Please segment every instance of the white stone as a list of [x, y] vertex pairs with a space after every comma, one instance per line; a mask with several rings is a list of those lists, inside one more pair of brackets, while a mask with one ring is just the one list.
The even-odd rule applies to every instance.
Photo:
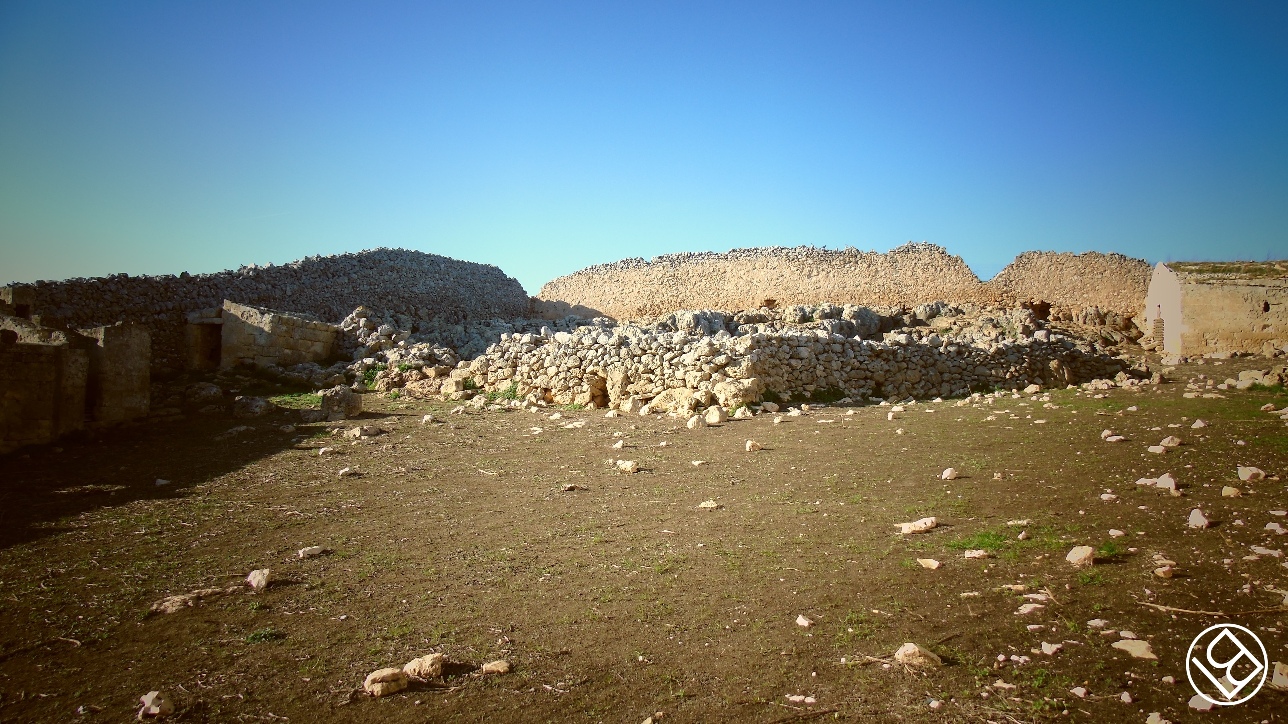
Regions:
[[1223, 486], [1221, 493], [1222, 497], [1227, 497], [1232, 498], [1241, 496], [1241, 491], [1239, 488], [1230, 486]]
[[987, 550], [977, 549], [973, 549], [964, 551], [963, 557], [967, 559], [981, 559], [988, 558], [990, 555]]
[[1071, 694], [1079, 698], [1084, 698], [1088, 695], [1088, 690], [1084, 687], [1079, 686], [1069, 690]]
[[1200, 429], [1204, 428], [1208, 426], [1207, 422], [1201, 419], [1196, 419], [1194, 423], [1191, 426], [1192, 429]]
[[1288, 692], [1288, 664], [1281, 662], [1274, 662], [1273, 667], [1273, 674], [1269, 683], [1270, 687], [1276, 690]]
[[950, 468], [945, 469], [941, 474], [940, 477], [943, 480], [953, 480], [957, 479], [958, 475], [958, 471], [954, 468]]
[[1265, 479], [1265, 473], [1260, 468], [1253, 467], [1238, 466], [1238, 475], [1239, 479], [1245, 482], [1253, 482]]
[[925, 558], [920, 558], [915, 560], [917, 560], [918, 564], [927, 569], [934, 570], [940, 567], [940, 563], [938, 560]]
[[1209, 527], [1210, 522], [1201, 509], [1195, 508], [1190, 512], [1187, 523], [1188, 527], [1198, 529], [1203, 529]]
[[895, 660], [899, 663], [911, 668], [936, 668], [942, 666], [942, 661], [939, 656], [911, 642], [907, 642], [901, 645], [894, 655]]
[[1149, 446], [1147, 449], [1148, 452], [1156, 454], [1162, 454], [1168, 451], [1166, 447], [1159, 445], [1154, 446]]
[[808, 628], [814, 625], [814, 621], [802, 614], [799, 614], [796, 620], [796, 624], [801, 627]]
[[722, 507], [722, 505], [713, 500], [707, 500], [700, 503], [697, 507], [700, 509], [717, 509]]
[[695, 414], [688, 419], [685, 426], [689, 429], [707, 428], [708, 424], [705, 418], [701, 415]]
[[760, 443], [753, 440], [747, 440], [745, 444], [745, 448], [746, 452], [754, 452], [759, 451], [763, 449], [763, 445]]
[[723, 407], [715, 405], [706, 410], [704, 417], [705, 421], [708, 425], [716, 425], [723, 424], [727, 419], [727, 414]]
[[1137, 639], [1123, 639], [1110, 644], [1114, 648], [1123, 651], [1135, 658], [1153, 660], [1157, 660], [1157, 656], [1152, 651], [1152, 647], [1148, 642]]
[[151, 691], [140, 697], [141, 707], [138, 711], [137, 718], [141, 720], [146, 717], [165, 717], [174, 713], [175, 707], [166, 694], [160, 691]]
[[1196, 693], [1188, 702], [1189, 707], [1198, 711], [1205, 712], [1211, 711], [1216, 706], [1214, 702]]
[[304, 559], [319, 556], [325, 553], [325, 548], [321, 546], [310, 546], [298, 550], [298, 555], [300, 559]]
[[1026, 615], [1033, 612], [1041, 610], [1045, 608], [1044, 604], [1032, 603], [1024, 603], [1016, 610], [1016, 615]]
[[1088, 567], [1094, 565], [1094, 559], [1095, 549], [1091, 546], [1077, 546], [1070, 550], [1066, 557], [1067, 561], [1077, 567]]
[[616, 460], [615, 465], [616, 469], [622, 472], [632, 474], [638, 472], [640, 468], [638, 461], [628, 460]]
[[1041, 642], [1041, 650], [1044, 655], [1052, 656], [1060, 651], [1063, 647], [1063, 645], [1059, 643], [1053, 643]]
[[937, 526], [937, 519], [934, 517], [927, 517], [913, 522], [896, 524], [900, 529], [900, 534], [911, 534], [922, 533], [931, 530]]
[[270, 569], [257, 569], [250, 572], [245, 580], [248, 585], [255, 591], [264, 591], [269, 585], [272, 578]]
[[1181, 440], [1175, 436], [1168, 436], [1161, 441], [1160, 445], [1167, 448], [1174, 448], [1181, 445]]

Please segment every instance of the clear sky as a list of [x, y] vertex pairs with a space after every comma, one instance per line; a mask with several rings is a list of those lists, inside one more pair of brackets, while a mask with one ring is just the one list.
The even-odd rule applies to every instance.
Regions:
[[1116, 251], [1150, 260], [1288, 258], [1288, 2], [779, 2], [265, 2], [78, 2], [0, 1], [0, 282], [110, 274], [204, 272], [381, 246], [404, 247], [498, 265], [534, 294], [544, 281], [593, 263], [681, 251], [798, 244], [885, 250], [911, 240], [943, 244], [987, 279], [1023, 249]]

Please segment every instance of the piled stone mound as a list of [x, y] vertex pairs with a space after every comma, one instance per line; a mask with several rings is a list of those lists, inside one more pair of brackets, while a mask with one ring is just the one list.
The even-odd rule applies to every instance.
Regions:
[[864, 252], [853, 249], [834, 251], [805, 246], [738, 249], [725, 253], [684, 253], [657, 257], [650, 261], [637, 258], [587, 268], [545, 284], [537, 296], [538, 308], [577, 312], [585, 317], [600, 314], [623, 320], [648, 320], [678, 309], [706, 308], [728, 310], [753, 308], [772, 298], [778, 305], [815, 304], [827, 301], [867, 305], [914, 305], [945, 299], [958, 303], [1017, 305], [1030, 300], [1045, 300], [1057, 308], [1076, 311], [1089, 305], [1133, 315], [1139, 311], [1149, 282], [1150, 268], [1146, 262], [1114, 254], [1085, 253], [1080, 255], [1033, 252], [1022, 254], [992, 281], [982, 284], [961, 258], [936, 245], [908, 243], [887, 253]]
[[243, 304], [310, 314], [327, 321], [337, 321], [362, 303], [377, 306], [423, 321], [436, 320], [445, 324], [497, 317], [520, 317], [528, 314], [529, 300], [521, 285], [498, 268], [415, 251], [385, 248], [326, 257], [314, 256], [280, 266], [249, 266], [214, 274], [132, 277], [124, 274], [101, 278], [37, 282], [31, 285], [33, 308], [46, 320], [81, 328], [126, 321], [145, 322], [152, 330], [154, 366], [177, 367], [182, 359], [182, 335], [186, 311], [219, 306], [226, 299]]
[[1023, 253], [985, 285], [1008, 302], [1020, 302], [1028, 300], [1046, 300], [1071, 316], [1076, 310], [1092, 308], [1101, 316], [1110, 311], [1129, 316], [1137, 316], [1142, 310], [1153, 268], [1144, 261], [1115, 253], [1105, 254], [1094, 252], [1079, 254], [1030, 251]]
[[602, 317], [564, 331], [506, 333], [481, 356], [452, 368], [417, 372], [410, 379], [387, 370], [376, 377], [386, 390], [404, 386], [412, 396], [464, 399], [481, 390], [530, 401], [634, 409], [646, 402], [652, 411], [672, 411], [719, 403], [729, 409], [761, 400], [766, 394], [783, 398], [895, 399], [963, 396], [980, 389], [1060, 386], [1118, 375], [1125, 379], [1146, 376], [1143, 370], [1129, 372], [1099, 344], [1075, 340], [1050, 331], [1031, 309], [996, 309], [936, 302], [906, 312], [900, 308], [874, 308], [832, 304], [756, 310], [730, 314], [708, 310], [676, 312], [650, 325], [620, 324]]

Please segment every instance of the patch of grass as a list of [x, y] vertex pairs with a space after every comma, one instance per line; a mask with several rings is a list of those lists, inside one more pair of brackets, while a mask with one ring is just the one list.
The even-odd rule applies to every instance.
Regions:
[[1106, 581], [1103, 572], [1099, 570], [1094, 569], [1090, 570], [1080, 571], [1077, 575], [1078, 582], [1083, 585], [1096, 586], [1103, 585]]
[[463, 382], [463, 386], [465, 390], [469, 390], [476, 391], [481, 389], [479, 385], [476, 380], [472, 377], [467, 377]]
[[377, 375], [387, 369], [387, 365], [381, 364], [377, 364], [364, 371], [363, 376], [363, 382], [367, 389], [374, 387], [375, 379]]
[[1009, 542], [1008, 536], [1001, 532], [995, 531], [983, 531], [949, 542], [947, 547], [954, 550], [976, 550], [980, 549], [995, 553], [1003, 549]]
[[245, 637], [245, 641], [250, 644], [264, 643], [282, 640], [286, 638], [286, 634], [270, 627], [253, 632]]
[[386, 397], [391, 400], [396, 400], [400, 398], [401, 394], [401, 390], [393, 390], [387, 393]]
[[406, 363], [401, 363], [397, 365], [396, 369], [401, 372], [406, 372], [416, 368], [414, 365]]
[[320, 395], [306, 392], [300, 392], [277, 395], [269, 398], [270, 402], [279, 407], [291, 409], [311, 409], [320, 407], [321, 399]]
[[856, 641], [868, 639], [875, 635], [877, 627], [866, 612], [850, 610], [840, 623], [834, 641], [836, 648], [844, 648], [850, 646]]
[[517, 382], [513, 382], [502, 390], [497, 390], [485, 393], [488, 401], [505, 400], [518, 400], [518, 386]]
[[1096, 551], [1097, 556], [1102, 558], [1111, 559], [1126, 553], [1127, 549], [1115, 540], [1110, 540], [1103, 543]]

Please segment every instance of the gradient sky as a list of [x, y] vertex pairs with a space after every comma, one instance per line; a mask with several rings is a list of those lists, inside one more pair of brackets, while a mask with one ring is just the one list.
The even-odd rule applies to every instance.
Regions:
[[648, 2], [74, 2], [6, 0], [0, 4], [0, 282], [101, 275], [205, 272], [381, 246], [403, 247], [498, 265], [534, 294], [544, 281], [590, 264], [681, 251], [798, 244], [885, 250], [911, 240], [942, 244], [987, 279], [1023, 249], [1116, 251], [1150, 260], [1288, 258], [1288, 3], [1278, 2]]

